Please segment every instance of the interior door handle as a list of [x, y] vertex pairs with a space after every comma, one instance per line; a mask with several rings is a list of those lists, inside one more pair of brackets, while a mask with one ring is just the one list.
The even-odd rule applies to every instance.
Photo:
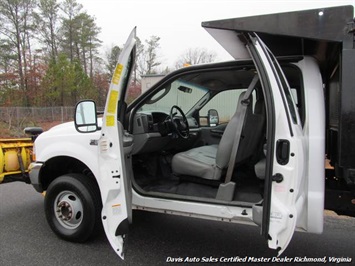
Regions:
[[276, 146], [276, 156], [277, 162], [281, 165], [285, 165], [289, 162], [290, 146], [290, 142], [287, 140], [286, 140], [280, 139], [282, 140], [278, 140]]

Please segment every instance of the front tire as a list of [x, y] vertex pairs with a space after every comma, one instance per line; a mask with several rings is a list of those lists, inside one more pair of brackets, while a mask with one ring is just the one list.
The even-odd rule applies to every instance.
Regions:
[[68, 174], [56, 178], [49, 186], [46, 193], [44, 204], [46, 219], [53, 232], [61, 238], [73, 242], [84, 242], [95, 233], [99, 231], [102, 226], [100, 217], [101, 209], [101, 201], [98, 187], [92, 179], [84, 175], [78, 174]]

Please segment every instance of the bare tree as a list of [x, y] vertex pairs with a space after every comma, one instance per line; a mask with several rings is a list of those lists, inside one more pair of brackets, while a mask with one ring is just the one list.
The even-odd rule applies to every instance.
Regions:
[[116, 46], [112, 46], [109, 50], [106, 51], [105, 56], [105, 65], [107, 74], [111, 77], [113, 75], [117, 62], [121, 49], [119, 46], [115, 45]]
[[50, 57], [50, 59], [55, 61], [58, 55], [58, 44], [59, 16], [60, 6], [57, 0], [40, 0], [38, 4], [39, 10], [39, 14], [34, 14], [39, 31], [38, 33], [41, 35], [41, 41], [47, 46]]
[[154, 36], [150, 36], [152, 37], [148, 40], [146, 40], [147, 47], [146, 51], [147, 67], [147, 74], [153, 74], [156, 67], [160, 65], [162, 63], [158, 61], [157, 54], [157, 50], [158, 50], [160, 46], [159, 41], [160, 41], [160, 37]]
[[151, 36], [149, 40], [145, 40], [145, 46], [139, 41], [138, 40], [137, 47], [137, 70], [139, 75], [152, 74], [156, 73], [156, 69], [161, 63], [158, 59], [158, 51], [160, 47], [159, 40], [160, 42], [160, 37], [155, 36]]
[[[82, 5], [75, 0], [0, 0], [0, 104], [15, 104], [25, 106], [36, 104], [48, 104], [42, 96], [47, 94], [51, 95], [59, 92], [63, 95], [57, 103], [64, 104], [69, 101], [65, 97], [76, 100], [90, 92], [94, 98], [96, 92], [92, 88], [94, 84], [101, 84], [102, 76], [97, 75], [95, 67], [99, 62], [98, 52], [101, 42], [98, 38], [100, 28], [96, 25], [95, 18], [82, 11]], [[88, 76], [92, 79], [99, 76], [101, 82], [89, 83]], [[64, 67], [71, 69], [64, 75], [60, 75]], [[61, 54], [66, 54], [65, 59], [59, 58]], [[62, 78], [62, 83], [58, 82], [58, 77]], [[65, 61], [69, 58], [69, 64]], [[67, 86], [59, 86], [63, 83]], [[69, 91], [68, 94], [64, 89]]]
[[24, 104], [29, 106], [29, 96], [27, 92], [28, 88], [27, 79], [27, 70], [28, 64], [26, 55], [31, 55], [30, 46], [30, 35], [33, 28], [32, 19], [31, 15], [35, 6], [35, 0], [2, 0], [0, 3], [0, 24], [1, 22], [0, 34], [6, 37], [9, 43], [15, 47], [17, 58], [17, 65], [19, 80], [19, 86], [24, 95]]
[[178, 69], [186, 65], [195, 65], [205, 63], [210, 63], [215, 61], [217, 54], [213, 51], [209, 51], [204, 48], [197, 47], [195, 48], [190, 48], [185, 51], [178, 59], [175, 64], [175, 68]]
[[136, 47], [136, 60], [134, 68], [133, 79], [133, 83], [135, 84], [140, 81], [140, 79], [139, 77], [145, 73], [145, 61], [144, 50], [144, 46], [139, 38], [137, 36]]

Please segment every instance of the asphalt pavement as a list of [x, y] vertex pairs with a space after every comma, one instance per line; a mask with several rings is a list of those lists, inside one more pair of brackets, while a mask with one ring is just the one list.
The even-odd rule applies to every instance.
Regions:
[[[46, 223], [43, 207], [43, 197], [29, 185], [20, 182], [0, 185], [0, 265], [34, 265], [38, 266], [47, 265], [149, 265], [165, 265], [190, 260], [189, 264], [210, 265], [222, 264], [226, 265], [243, 264], [248, 265], [252, 264], [259, 265], [261, 261], [281, 265], [287, 264], [316, 265], [321, 265], [324, 258], [328, 265], [338, 265], [342, 261], [341, 265], [355, 265], [355, 218], [344, 216], [339, 216], [331, 212], [325, 212], [325, 226], [324, 233], [320, 235], [296, 232], [287, 249], [280, 257], [276, 258], [276, 252], [268, 249], [264, 240], [259, 234], [259, 228], [254, 226], [231, 224], [191, 218], [137, 211], [133, 213], [133, 222], [126, 245], [125, 259], [123, 262], [112, 250], [103, 232], [94, 240], [81, 244], [67, 242], [57, 238]], [[312, 263], [309, 261], [321, 261]], [[333, 258], [334, 262], [329, 262]]]

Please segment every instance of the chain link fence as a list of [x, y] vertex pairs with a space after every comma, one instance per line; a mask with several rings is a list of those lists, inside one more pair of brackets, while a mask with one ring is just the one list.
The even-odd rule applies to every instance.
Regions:
[[32, 123], [55, 122], [62, 123], [67, 121], [71, 121], [74, 119], [74, 115], [75, 107], [0, 107], [0, 120], [8, 124], [9, 126], [20, 127], [27, 124]]

